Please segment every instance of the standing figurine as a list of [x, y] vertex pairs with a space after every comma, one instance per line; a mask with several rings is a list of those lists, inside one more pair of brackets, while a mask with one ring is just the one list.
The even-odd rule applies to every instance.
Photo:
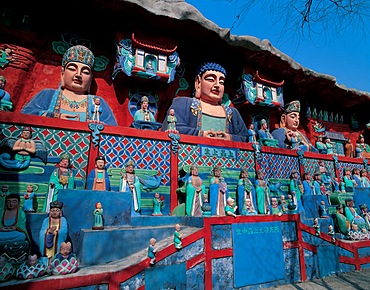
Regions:
[[75, 173], [72, 168], [71, 161], [71, 156], [66, 153], [60, 156], [60, 162], [55, 166], [57, 167], [50, 176], [49, 181], [49, 189], [44, 202], [43, 211], [48, 213], [50, 209], [49, 210], [50, 203], [58, 200], [58, 191], [61, 189], [75, 189]]
[[252, 122], [248, 127], [247, 133], [248, 135], [248, 142], [251, 143], [257, 143], [256, 131], [254, 129], [254, 125]]
[[334, 235], [335, 237], [335, 232], [333, 227], [330, 223], [328, 226], [328, 235], [331, 236], [331, 241], [334, 243], [336, 239], [335, 239]]
[[95, 97], [93, 101], [95, 103], [92, 106], [91, 110], [92, 118], [91, 116], [91, 121], [94, 121], [100, 123], [100, 117], [102, 113], [102, 107], [100, 106], [101, 102], [100, 98], [96, 96]]
[[257, 209], [259, 214], [268, 214], [269, 207], [270, 203], [270, 191], [269, 184], [268, 182], [264, 180], [264, 173], [262, 169], [261, 169], [257, 171], [257, 178], [255, 182], [256, 191], [257, 203]]
[[99, 202], [98, 201], [95, 205], [95, 210], [93, 211], [94, 219], [94, 224], [92, 228], [94, 230], [102, 230], [104, 229], [103, 216], [103, 211], [102, 204]]
[[320, 218], [329, 218], [329, 216], [328, 209], [324, 200], [322, 200], [321, 202], [320, 200], [319, 207], [319, 214]]
[[141, 192], [140, 181], [138, 177], [136, 175], [134, 171], [134, 162], [130, 159], [126, 164], [126, 171], [125, 173], [121, 173], [122, 177], [121, 178], [119, 187], [119, 191], [124, 192], [130, 192], [132, 197], [131, 210], [131, 214], [132, 216], [136, 216], [140, 215], [141, 205]]
[[170, 109], [169, 112], [167, 119], [167, 128], [166, 132], [168, 132], [178, 134], [178, 130], [176, 128], [177, 119], [175, 115], [175, 111], [174, 109]]
[[228, 191], [227, 184], [221, 174], [222, 171], [220, 166], [215, 166], [212, 171], [213, 171], [213, 176], [210, 180], [209, 193], [210, 196], [211, 212], [212, 215], [224, 216], [225, 214], [225, 208], [228, 196]]
[[157, 249], [155, 248], [156, 240], [155, 238], [151, 238], [150, 241], [150, 243], [148, 249], [148, 256], [150, 259], [150, 264], [151, 266], [155, 264], [156, 260]]
[[316, 216], [316, 218], [314, 218], [313, 223], [313, 227], [316, 231], [316, 236], [320, 236], [320, 227], [319, 220]]
[[87, 189], [92, 190], [106, 191], [110, 191], [111, 187], [110, 186], [110, 181], [108, 173], [105, 167], [106, 163], [105, 157], [103, 156], [97, 156], [95, 159], [95, 169], [91, 170], [87, 178]]
[[324, 142], [325, 140], [325, 145], [327, 152], [327, 154], [331, 154], [331, 155], [335, 154], [334, 151], [334, 147], [332, 143], [331, 142], [330, 138], [326, 137], [325, 136]]
[[175, 225], [174, 240], [174, 245], [177, 250], [183, 249], [182, 248], [182, 243], [183, 233], [180, 233], [181, 226], [179, 225], [181, 224], [177, 224]]
[[369, 145], [365, 143], [364, 138], [365, 137], [361, 134], [360, 134], [357, 141], [356, 146], [356, 157], [361, 157], [368, 158], [370, 153], [370, 147]]
[[234, 199], [230, 197], [227, 200], [227, 205], [225, 207], [225, 215], [228, 216], [233, 216], [235, 218], [237, 217], [236, 212], [236, 211], [238, 207], [234, 205]]
[[160, 193], [155, 193], [155, 195], [153, 199], [153, 211], [152, 216], [162, 216], [161, 208], [164, 206], [164, 197], [159, 194]]
[[34, 208], [33, 207], [33, 201], [35, 193], [34, 192], [33, 187], [30, 183], [27, 187], [27, 190], [25, 194], [24, 195], [24, 201], [23, 210], [26, 212], [35, 212]]
[[323, 141], [324, 136], [320, 135], [318, 137], [317, 135], [317, 140], [315, 144], [316, 147], [319, 153], [326, 154], [327, 150], [324, 142]]
[[345, 147], [344, 145], [345, 149], [345, 156], [348, 157], [353, 158], [354, 156], [354, 147], [350, 139], [348, 137], [346, 140]]
[[354, 188], [356, 185], [356, 184], [352, 177], [350, 168], [345, 168], [344, 171], [343, 179], [345, 190], [345, 192], [354, 192]]
[[6, 196], [10, 194], [9, 187], [8, 185], [4, 184], [1, 186], [0, 197], [0, 211], [5, 208], [5, 204]]
[[302, 201], [302, 195], [304, 190], [302, 181], [300, 180], [298, 171], [296, 170], [291, 171], [290, 182], [289, 190], [292, 195], [294, 202], [297, 206], [297, 210], [300, 212], [304, 212], [304, 209]]
[[204, 202], [209, 202], [206, 194], [206, 190], [202, 180], [199, 176], [199, 169], [197, 165], [193, 164], [190, 168], [190, 175], [186, 182], [186, 186], [185, 191], [186, 195], [185, 212], [187, 216], [194, 216], [201, 217], [203, 213], [202, 208]]
[[361, 179], [361, 187], [370, 187], [370, 181], [368, 177], [368, 173], [367, 173], [366, 169], [362, 169], [360, 173]]
[[245, 201], [245, 199], [249, 198], [255, 210], [256, 206], [256, 194], [255, 189], [251, 181], [249, 180], [248, 175], [248, 169], [247, 167], [243, 167], [240, 172], [239, 178], [237, 186], [237, 203], [239, 211], [239, 215], [243, 209]]

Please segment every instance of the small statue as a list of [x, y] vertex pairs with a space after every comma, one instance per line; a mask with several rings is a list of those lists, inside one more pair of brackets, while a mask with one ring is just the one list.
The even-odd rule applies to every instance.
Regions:
[[73, 189], [76, 187], [75, 182], [75, 172], [72, 167], [71, 160], [71, 156], [67, 153], [65, 153], [60, 156], [60, 162], [56, 165], [56, 169], [54, 169], [49, 179], [49, 189], [44, 202], [43, 211], [48, 213], [50, 209], [50, 202], [57, 201], [58, 197], [58, 191], [61, 189]]
[[347, 138], [344, 146], [345, 148], [345, 156], [348, 157], [353, 158], [354, 156], [354, 147], [350, 139], [348, 138]]
[[261, 145], [273, 147], [278, 147], [278, 140], [277, 140], [273, 137], [269, 131], [267, 123], [268, 122], [264, 119], [262, 119], [260, 123], [261, 125], [260, 131], [259, 129], [258, 131], [259, 141]]
[[87, 178], [87, 189], [92, 190], [106, 191], [110, 191], [111, 187], [110, 186], [110, 181], [108, 173], [105, 167], [106, 165], [106, 161], [104, 156], [97, 156], [95, 159], [95, 169], [91, 170]]
[[24, 195], [24, 201], [23, 210], [26, 212], [35, 212], [34, 208], [33, 207], [33, 202], [34, 196], [35, 194], [33, 189], [33, 185], [29, 184], [27, 187], [27, 190], [25, 194]]
[[98, 201], [95, 205], [95, 210], [93, 211], [94, 219], [94, 224], [92, 228], [94, 230], [102, 230], [104, 229], [103, 218], [103, 211], [102, 204], [99, 202]]
[[250, 215], [256, 215], [258, 214], [253, 205], [251, 199], [247, 198], [245, 198], [244, 204], [243, 208], [241, 212], [241, 215], [245, 216]]
[[179, 225], [181, 224], [177, 224], [175, 225], [174, 240], [174, 245], [176, 249], [177, 250], [181, 250], [182, 248], [182, 243], [183, 233], [180, 233], [181, 226]]
[[269, 206], [268, 214], [272, 215], [276, 215], [279, 216], [279, 217], [283, 215], [283, 211], [281, 206], [278, 203], [278, 201], [276, 197], [272, 197], [271, 200], [271, 204]]
[[134, 120], [137, 121], [155, 122], [155, 119], [153, 114], [149, 109], [149, 100], [147, 96], [143, 96], [141, 99], [140, 104], [141, 102], [140, 109], [135, 112], [134, 116]]
[[0, 209], [2, 209], [6, 206], [5, 205], [6, 196], [10, 194], [9, 187], [7, 184], [3, 184], [1, 187], [0, 196]]
[[248, 135], [248, 142], [251, 143], [257, 143], [256, 131], [254, 129], [254, 125], [252, 122], [248, 127], [247, 133]]
[[324, 142], [323, 141], [324, 136], [320, 135], [318, 137], [317, 135], [317, 140], [315, 144], [316, 148], [317, 148], [319, 153], [326, 154], [327, 150]]
[[16, 272], [16, 278], [21, 279], [30, 279], [39, 277], [45, 275], [47, 272], [47, 266], [40, 262], [39, 261], [36, 254], [33, 255], [29, 255], [27, 261], [22, 263], [19, 267]]
[[321, 202], [320, 200], [319, 208], [319, 212], [320, 218], [329, 218], [328, 211], [328, 209], [324, 200], [322, 200]]
[[328, 226], [328, 235], [331, 236], [331, 241], [334, 243], [336, 240], [334, 236], [335, 236], [335, 232], [333, 227], [330, 223]]
[[150, 265], [152, 266], [154, 265], [156, 261], [156, 257], [157, 249], [155, 248], [156, 240], [155, 238], [151, 238], [150, 240], [150, 244], [148, 248], [148, 256], [150, 259]]
[[238, 207], [234, 205], [234, 199], [230, 197], [227, 200], [227, 205], [225, 207], [225, 215], [227, 216], [231, 216], [235, 218], [237, 217], [236, 213], [235, 213]]
[[177, 119], [175, 115], [175, 111], [174, 109], [170, 109], [169, 112], [167, 119], [167, 128], [166, 132], [168, 132], [178, 134], [178, 130], [176, 128]]
[[334, 147], [332, 143], [331, 142], [330, 138], [326, 137], [325, 136], [324, 142], [325, 140], [325, 146], [327, 151], [327, 155], [328, 154], [334, 155], [335, 154], [334, 151]]
[[155, 193], [155, 196], [153, 200], [153, 211], [152, 216], [162, 216], [161, 208], [163, 207], [164, 203], [164, 196], [160, 196], [160, 194], [159, 193]]
[[370, 155], [370, 147], [369, 145], [365, 143], [364, 136], [365, 135], [360, 134], [357, 141], [356, 146], [356, 157], [361, 157], [368, 158]]
[[8, 262], [4, 256], [0, 256], [0, 282], [2, 282], [6, 281], [10, 279], [14, 276], [15, 270], [13, 266]]
[[93, 102], [95, 103], [92, 105], [91, 112], [91, 116], [92, 114], [91, 121], [93, 121], [99, 123], [100, 123], [100, 116], [102, 113], [102, 109], [100, 105], [101, 103], [101, 101], [99, 97], [95, 96]]
[[49, 269], [52, 274], [57, 275], [64, 275], [74, 273], [76, 272], [79, 266], [79, 264], [76, 256], [72, 251], [72, 246], [70, 242], [62, 242], [60, 246], [59, 252], [51, 259]]
[[13, 104], [11, 100], [10, 94], [6, 91], [5, 90], [6, 80], [4, 76], [0, 76], [0, 110], [5, 111], [12, 111], [13, 107]]
[[319, 220], [316, 216], [316, 218], [314, 218], [313, 223], [313, 227], [316, 231], [316, 236], [320, 236], [320, 229]]

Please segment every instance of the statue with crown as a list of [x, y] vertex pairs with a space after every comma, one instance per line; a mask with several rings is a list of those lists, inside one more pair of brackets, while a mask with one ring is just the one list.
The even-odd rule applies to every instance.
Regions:
[[301, 132], [298, 129], [300, 122], [300, 101], [296, 100], [289, 103], [284, 106], [283, 111], [280, 118], [280, 128], [276, 129], [271, 133], [274, 138], [278, 140], [278, 144], [279, 148], [294, 149], [299, 149], [305, 152], [309, 151], [318, 153], [318, 151], [310, 142], [306, 136]]

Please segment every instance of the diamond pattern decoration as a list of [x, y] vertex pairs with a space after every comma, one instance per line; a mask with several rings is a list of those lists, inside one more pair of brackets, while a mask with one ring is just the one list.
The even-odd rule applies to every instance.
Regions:
[[299, 170], [299, 165], [297, 157], [288, 156], [284, 155], [279, 155], [266, 153], [262, 153], [262, 158], [261, 165], [262, 169], [265, 173], [265, 178], [278, 178], [289, 179], [292, 170]]
[[165, 185], [169, 185], [170, 177], [170, 158], [171, 154], [170, 149], [171, 143], [169, 142], [153, 140], [132, 138], [120, 136], [101, 135], [100, 149], [100, 153], [106, 157], [107, 165], [108, 168], [125, 168], [126, 161], [130, 159], [134, 160], [137, 168], [147, 170], [157, 170], [163, 176]]

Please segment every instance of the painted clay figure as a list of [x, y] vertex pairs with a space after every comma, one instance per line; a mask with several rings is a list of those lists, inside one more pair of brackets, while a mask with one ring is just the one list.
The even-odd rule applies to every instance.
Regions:
[[6, 204], [6, 196], [10, 194], [9, 187], [8, 185], [4, 184], [1, 186], [0, 197], [0, 211], [4, 209]]
[[315, 232], [316, 236], [320, 236], [320, 227], [319, 220], [316, 216], [316, 218], [314, 218], [313, 223], [313, 228], [315, 229], [316, 233]]
[[29, 184], [27, 187], [27, 190], [25, 194], [24, 195], [24, 199], [23, 210], [26, 212], [35, 212], [34, 208], [33, 207], [33, 201], [35, 194], [33, 189], [33, 185]]
[[[247, 138], [247, 129], [237, 109], [221, 103], [224, 93], [224, 85], [226, 74], [225, 69], [217, 63], [207, 62], [199, 67], [195, 81], [195, 97], [191, 98], [187, 97], [178, 97], [174, 98], [168, 112], [172, 109], [182, 113], [177, 115], [177, 122], [176, 127], [180, 134], [184, 134], [216, 139], [220, 139], [246, 142]], [[162, 127], [162, 131], [167, 130], [167, 118]]]
[[94, 218], [94, 224], [92, 228], [94, 230], [102, 230], [104, 229], [103, 214], [103, 208], [101, 203], [99, 202], [98, 201], [95, 205], [95, 208], [93, 212]]
[[49, 188], [47, 195], [45, 199], [43, 208], [43, 212], [49, 212], [49, 207], [51, 202], [57, 201], [58, 197], [58, 191], [61, 189], [73, 189], [76, 187], [75, 182], [75, 172], [72, 168], [71, 161], [71, 156], [68, 154], [62, 154], [60, 157], [60, 162], [56, 166], [57, 168], [53, 170], [52, 174], [50, 175], [48, 188]]
[[248, 198], [251, 202], [255, 210], [257, 205], [256, 200], [257, 200], [256, 195], [255, 189], [251, 181], [249, 180], [248, 175], [248, 168], [244, 167], [240, 170], [240, 174], [237, 186], [237, 203], [239, 211], [240, 214], [242, 210], [246, 199]]
[[166, 132], [168, 132], [178, 134], [178, 130], [176, 128], [177, 119], [175, 115], [175, 111], [174, 109], [170, 109], [167, 118], [167, 128]]
[[326, 137], [325, 136], [324, 143], [325, 141], [325, 145], [327, 152], [327, 154], [331, 154], [331, 155], [335, 154], [334, 151], [334, 147], [332, 143], [331, 142], [330, 138]]
[[161, 210], [164, 205], [164, 197], [159, 194], [160, 193], [155, 193], [155, 195], [153, 199], [153, 211], [152, 216], [161, 216], [163, 215], [161, 211]]
[[334, 243], [336, 241], [335, 237], [335, 233], [333, 225], [329, 224], [328, 227], [328, 235], [331, 236], [331, 241]]
[[257, 178], [255, 182], [256, 193], [257, 201], [257, 209], [259, 214], [268, 214], [270, 202], [270, 190], [268, 181], [264, 181], [264, 173], [261, 169], [257, 171]]
[[141, 99], [140, 104], [140, 109], [135, 112], [134, 116], [134, 120], [137, 121], [155, 122], [156, 121], [154, 116], [152, 112], [149, 109], [149, 100], [147, 96], [143, 96]]
[[354, 191], [354, 187], [358, 184], [356, 184], [352, 177], [350, 168], [345, 168], [344, 171], [343, 180], [346, 193], [347, 192], [352, 192]]
[[297, 170], [293, 170], [291, 173], [290, 180], [289, 190], [292, 195], [294, 202], [297, 206], [297, 210], [300, 212], [304, 212], [304, 209], [302, 201], [303, 188], [303, 184], [299, 177], [299, 174]]
[[157, 249], [155, 248], [156, 240], [155, 238], [151, 238], [150, 241], [150, 243], [148, 249], [148, 258], [150, 258], [150, 264], [151, 266], [155, 264], [156, 261], [156, 257]]
[[313, 182], [311, 178], [311, 174], [309, 172], [305, 172], [303, 175], [303, 182], [302, 180], [303, 188], [303, 194], [306, 195], [313, 195], [314, 193], [314, 189]]
[[227, 216], [231, 216], [235, 218], [237, 217], [236, 212], [236, 211], [238, 207], [234, 203], [234, 199], [230, 197], [227, 199], [227, 203], [225, 207], [225, 215]]
[[64, 275], [74, 273], [78, 270], [79, 264], [76, 256], [72, 251], [72, 246], [70, 242], [62, 242], [59, 249], [59, 252], [51, 259], [49, 267], [50, 272], [54, 275]]
[[353, 198], [346, 198], [345, 200], [345, 204], [346, 206], [344, 210], [344, 214], [351, 224], [355, 223], [356, 224], [361, 228], [368, 228], [367, 224], [363, 217], [362, 217], [357, 213], [357, 209], [355, 207]]
[[323, 141], [324, 136], [320, 135], [318, 137], [317, 135], [317, 140], [315, 144], [316, 147], [319, 153], [326, 154], [327, 150], [324, 142]]
[[283, 215], [283, 211], [281, 205], [278, 204], [278, 201], [276, 197], [272, 197], [271, 200], [271, 202], [269, 206], [268, 214], [273, 215], [281, 216]]
[[87, 180], [87, 189], [92, 190], [106, 191], [110, 191], [111, 189], [110, 185], [110, 181], [108, 173], [105, 167], [106, 165], [105, 157], [103, 156], [97, 156], [95, 159], [95, 169], [91, 170], [89, 174]]
[[182, 243], [183, 233], [180, 232], [181, 227], [180, 224], [176, 224], [175, 226], [174, 239], [174, 245], [177, 250], [183, 249], [182, 248]]
[[258, 129], [258, 135], [260, 144], [266, 146], [274, 147], [278, 147], [278, 140], [274, 139], [274, 138], [269, 131], [267, 121], [264, 119], [263, 118], [260, 122], [261, 127], [259, 131]]
[[370, 156], [370, 146], [366, 143], [365, 142], [364, 135], [360, 134], [356, 143], [356, 157], [362, 157], [360, 156], [367, 158]]
[[247, 133], [248, 135], [248, 142], [251, 143], [257, 143], [257, 136], [256, 132], [254, 128], [254, 124], [252, 122], [248, 127]]
[[298, 145], [301, 150], [304, 151], [319, 152], [310, 142], [305, 135], [298, 130], [299, 125], [300, 121], [300, 101], [292, 101], [284, 106], [284, 111], [280, 119], [280, 128], [276, 129], [272, 132], [272, 136], [278, 140], [279, 148], [293, 148], [293, 143], [290, 137], [291, 133], [295, 133], [295, 138], [297, 138]]
[[100, 120], [100, 117], [103, 112], [102, 108], [100, 104], [101, 104], [101, 102], [100, 98], [96, 96], [93, 100], [94, 102], [91, 113], [92, 117], [91, 116], [91, 121], [98, 122], [99, 124]]
[[221, 174], [222, 171], [220, 166], [215, 166], [212, 171], [213, 175], [210, 180], [209, 192], [209, 196], [211, 208], [211, 214], [213, 215], [224, 216], [225, 214], [225, 207], [227, 202], [228, 196], [228, 189], [227, 184]]
[[62, 215], [63, 203], [58, 201], [50, 202], [50, 212], [48, 217], [44, 219], [41, 228], [39, 235], [39, 246], [41, 255], [40, 259], [45, 265], [49, 265], [51, 259], [59, 250], [61, 243], [67, 240], [68, 234], [68, 223], [66, 219]]
[[5, 77], [1, 75], [0, 78], [0, 110], [5, 111], [12, 111], [13, 107], [13, 104], [11, 100], [10, 94], [6, 91], [5, 90], [6, 81]]
[[202, 217], [202, 206], [204, 202], [209, 202], [206, 193], [206, 189], [201, 178], [199, 176], [199, 170], [197, 165], [193, 164], [190, 168], [190, 175], [188, 179], [187, 179], [185, 191], [186, 195], [186, 216], [195, 216]]
[[370, 212], [368, 212], [368, 208], [366, 204], [362, 204], [359, 206], [361, 211], [360, 216], [361, 214], [361, 216], [365, 221], [367, 225], [367, 229], [368, 227], [370, 230]]
[[350, 139], [348, 138], [346, 138], [346, 141], [344, 146], [345, 155], [347, 157], [353, 158], [354, 156], [354, 147]]
[[370, 181], [368, 177], [368, 173], [367, 173], [366, 169], [362, 169], [360, 173], [361, 181], [361, 187], [370, 187]]
[[[76, 121], [87, 122], [92, 120], [92, 114], [95, 104], [94, 100], [96, 96], [90, 94], [90, 89], [93, 78], [92, 70], [94, 65], [94, 56], [90, 49], [81, 45], [77, 45], [69, 48], [63, 56], [61, 74], [61, 82], [58, 89], [45, 89], [35, 95], [23, 108], [21, 112], [25, 114], [29, 114]], [[99, 116], [99, 121], [104, 124], [109, 125], [117, 125], [113, 112], [106, 101], [100, 97], [100, 107], [102, 112]]]
[[246, 198], [244, 202], [244, 205], [241, 211], [241, 215], [245, 216], [250, 215], [256, 215], [258, 214], [253, 205], [250, 199], [248, 198]]
[[6, 196], [5, 204], [5, 208], [1, 209], [0, 212], [1, 223], [0, 226], [0, 253], [6, 257], [7, 261], [12, 264], [23, 261], [22, 260], [29, 255], [27, 255], [30, 248], [30, 239], [26, 227], [26, 215], [22, 209], [20, 209], [20, 198], [19, 194], [10, 193], [10, 194]]
[[16, 278], [21, 279], [31, 279], [43, 276], [43, 275], [47, 274], [47, 266], [40, 262], [39, 261], [36, 254], [33, 255], [29, 255], [27, 261], [22, 263], [19, 267], [16, 272]]
[[136, 175], [134, 171], [134, 162], [130, 159], [126, 164], [126, 171], [125, 173], [121, 173], [122, 176], [120, 180], [119, 191], [124, 192], [129, 192], [133, 195], [132, 196], [131, 215], [137, 216], [140, 215], [141, 205], [141, 194], [140, 181], [138, 177]]

